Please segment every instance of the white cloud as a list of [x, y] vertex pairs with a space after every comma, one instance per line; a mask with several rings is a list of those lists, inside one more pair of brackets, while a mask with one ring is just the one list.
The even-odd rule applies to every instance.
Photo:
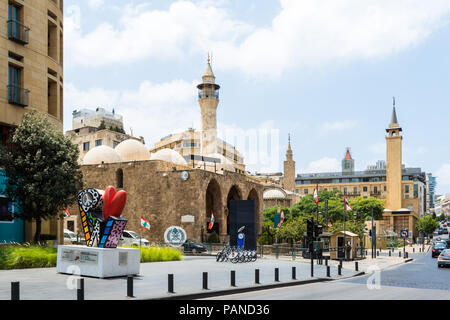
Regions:
[[330, 133], [331, 132], [337, 132], [355, 128], [357, 126], [357, 122], [352, 120], [346, 120], [342, 121], [330, 122], [325, 122], [321, 127], [320, 131], [321, 135], [326, 135]]
[[310, 162], [307, 168], [306, 169], [302, 169], [301, 168], [300, 173], [310, 173], [329, 172], [339, 172], [341, 169], [341, 164], [339, 160], [335, 158], [331, 158], [325, 157], [318, 160]]
[[279, 77], [286, 69], [308, 66], [321, 66], [327, 63], [345, 62], [355, 59], [365, 59], [382, 58], [420, 44], [433, 32], [447, 23], [450, 10], [450, 0], [425, 1], [421, 0], [340, 0], [280, 0], [281, 10], [271, 21], [270, 27], [259, 28], [235, 19], [222, 2], [204, 1], [176, 1], [166, 10], [155, 10], [147, 6], [123, 5], [123, 15], [117, 24], [101, 23], [92, 31], [83, 30], [80, 24], [75, 23], [79, 17], [76, 10], [69, 11], [65, 23], [66, 45], [70, 63], [93, 66], [133, 61], [146, 58], [165, 59], [180, 59], [190, 55], [203, 55], [208, 51], [214, 51], [216, 68], [238, 70], [253, 77], [260, 76]]
[[439, 187], [444, 186], [450, 186], [450, 164], [443, 164], [437, 171], [436, 173], [438, 185]]
[[70, 83], [65, 85], [64, 103], [66, 107], [65, 122], [65, 130], [71, 130], [72, 109], [88, 108], [92, 109], [99, 106], [110, 109], [114, 108], [117, 113], [123, 115], [125, 129], [129, 134], [131, 126], [135, 136], [144, 136], [147, 147], [152, 147], [157, 140], [170, 133], [181, 132], [194, 125], [199, 127], [200, 117], [200, 110], [195, 97], [194, 83], [190, 83], [183, 80], [174, 80], [166, 83], [157, 84], [147, 81], [142, 82], [137, 90], [112, 91], [100, 88], [93, 88], [86, 90], [80, 90]]

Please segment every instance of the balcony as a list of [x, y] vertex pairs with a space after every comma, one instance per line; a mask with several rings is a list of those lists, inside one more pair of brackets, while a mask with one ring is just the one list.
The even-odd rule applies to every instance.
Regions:
[[209, 88], [205, 88], [203, 89], [199, 89], [198, 92], [198, 97], [199, 99], [206, 98], [214, 98], [219, 99], [219, 90], [212, 90]]
[[30, 28], [27, 27], [20, 22], [16, 20], [9, 20], [7, 21], [8, 27], [8, 38], [11, 40], [24, 45], [29, 43], [29, 32]]
[[29, 96], [28, 98], [30, 90], [21, 87], [16, 85], [9, 85], [7, 86], [8, 90], [8, 101], [10, 104], [14, 104], [16, 105], [25, 107], [28, 106]]

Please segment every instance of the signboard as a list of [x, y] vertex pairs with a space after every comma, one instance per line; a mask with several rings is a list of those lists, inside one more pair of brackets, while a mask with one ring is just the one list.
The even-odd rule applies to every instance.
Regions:
[[187, 238], [185, 230], [183, 228], [176, 226], [172, 226], [168, 228], [167, 228], [164, 234], [164, 236], [165, 242], [174, 247], [179, 247], [184, 244]]
[[409, 234], [409, 233], [408, 229], [403, 229], [405, 230], [401, 230], [400, 233], [401, 238], [404, 239], [408, 238]]
[[63, 249], [62, 254], [62, 261], [68, 261], [72, 263], [91, 264], [98, 264], [98, 252], [93, 252], [77, 250], [67, 249]]
[[184, 223], [191, 223], [195, 222], [195, 217], [192, 215], [185, 215], [181, 217], [181, 222]]
[[238, 232], [237, 241], [237, 247], [243, 249], [244, 247], [245, 237], [244, 233], [240, 232], [239, 234]]

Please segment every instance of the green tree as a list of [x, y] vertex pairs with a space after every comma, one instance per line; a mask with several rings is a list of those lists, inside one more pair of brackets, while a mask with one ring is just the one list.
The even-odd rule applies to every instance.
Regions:
[[438, 220], [441, 221], [445, 221], [446, 219], [446, 217], [444, 213], [443, 213], [439, 216]]
[[439, 223], [436, 220], [436, 219], [429, 215], [421, 217], [417, 220], [416, 227], [417, 230], [429, 236], [430, 235], [439, 227]]
[[2, 146], [0, 154], [0, 166], [4, 168], [7, 179], [6, 190], [9, 196], [19, 203], [20, 211], [17, 216], [26, 221], [36, 221], [36, 232], [34, 238], [35, 243], [40, 241], [42, 220], [47, 220], [62, 214], [62, 210], [74, 202], [78, 192], [82, 187], [82, 175], [77, 161], [79, 153], [78, 147], [62, 134], [62, 130], [57, 128], [45, 115], [33, 111], [24, 115], [22, 123], [16, 128], [7, 148]]

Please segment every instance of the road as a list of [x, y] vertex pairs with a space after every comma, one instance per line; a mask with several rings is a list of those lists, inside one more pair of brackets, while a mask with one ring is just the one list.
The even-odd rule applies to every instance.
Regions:
[[[281, 288], [216, 297], [211, 298], [217, 300], [307, 300], [311, 299], [318, 300], [328, 299], [341, 300], [359, 299], [360, 300], [389, 300], [396, 299], [407, 300], [450, 299], [450, 268], [438, 268], [436, 258], [431, 258], [431, 250], [426, 254], [415, 253], [409, 256], [415, 259], [411, 262], [366, 275], [344, 280], [340, 280], [324, 283], [309, 284], [295, 287]], [[378, 277], [379, 281], [379, 288], [375, 287], [374, 279]], [[372, 284], [370, 289], [367, 283]], [[446, 235], [441, 238], [449, 237]]]

